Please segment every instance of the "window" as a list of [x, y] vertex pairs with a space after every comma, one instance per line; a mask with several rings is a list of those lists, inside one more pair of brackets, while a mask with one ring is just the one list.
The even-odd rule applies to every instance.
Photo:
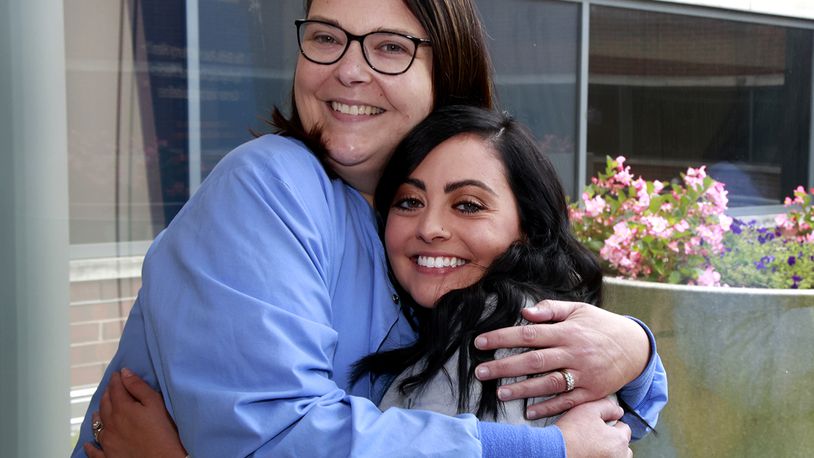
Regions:
[[496, 72], [496, 85], [500, 103], [499, 108], [507, 110], [517, 119], [529, 126], [556, 167], [568, 193], [575, 192], [576, 171], [579, 49], [580, 4], [555, 1], [519, 1], [507, 2], [479, 1], [478, 6], [491, 39], [490, 50]]
[[625, 155], [635, 173], [651, 179], [670, 180], [690, 166], [707, 165], [708, 174], [727, 184], [731, 207], [777, 204], [797, 186], [809, 181], [812, 43], [812, 31], [785, 27], [599, 6], [591, 6], [588, 117], [588, 172], [590, 176], [603, 165], [605, 156]]
[[[150, 242], [167, 225], [220, 159], [234, 147], [269, 129], [266, 123], [273, 105], [288, 111], [293, 71], [298, 54], [294, 20], [302, 16], [303, 0], [185, 0], [77, 0], [64, 3], [67, 100], [71, 281], [70, 303], [72, 414], [76, 428], [94, 388], [116, 347], [124, 321], [140, 286], [140, 262]], [[604, 162], [605, 155], [626, 155], [635, 172], [649, 178], [670, 179], [688, 167], [706, 164], [711, 174], [728, 185], [732, 207], [777, 204], [795, 185], [812, 183], [810, 139], [812, 30], [792, 27], [592, 5], [586, 0], [477, 0], [487, 30], [495, 68], [499, 106], [530, 127], [557, 168], [567, 192], [573, 196]], [[581, 37], [589, 31], [588, 70], [582, 68]], [[588, 8], [589, 30], [582, 30], [584, 8]], [[580, 144], [579, 133], [587, 128], [587, 145]], [[587, 113], [580, 113], [581, 97], [587, 97]], [[640, 2], [656, 9], [661, 2]], [[582, 74], [589, 74], [586, 94]], [[587, 177], [579, 171], [585, 159]]]

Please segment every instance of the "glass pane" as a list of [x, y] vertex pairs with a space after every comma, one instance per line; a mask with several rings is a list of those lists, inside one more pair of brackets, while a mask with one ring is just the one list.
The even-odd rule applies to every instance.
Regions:
[[731, 21], [594, 6], [591, 11], [588, 135], [588, 176], [604, 165], [604, 156], [625, 155], [634, 173], [649, 179], [670, 180], [690, 166], [707, 165], [708, 173], [728, 186], [730, 207], [777, 204], [798, 185], [806, 183], [809, 157], [812, 31]]
[[[70, 264], [70, 303], [69, 307], [72, 429], [76, 431], [95, 387], [116, 348], [125, 321], [140, 286], [141, 259], [147, 244], [169, 223], [190, 195], [190, 161], [200, 160], [202, 180], [220, 158], [237, 145], [252, 138], [251, 131], [266, 132], [271, 106], [287, 107], [297, 50], [294, 19], [302, 16], [302, 1], [260, 2], [249, 0], [199, 3], [197, 30], [188, 30], [188, 24], [196, 24], [183, 3], [160, 0], [84, 0], [65, 3], [65, 29], [69, 139], [70, 239], [75, 255]], [[190, 130], [190, 83], [195, 78], [199, 83], [200, 129]], [[199, 71], [188, 79], [188, 36], [198, 35]], [[200, 150], [193, 149], [190, 138], [200, 138]]]
[[187, 127], [185, 33], [183, 2], [113, 2], [87, 0], [77, 4], [66, 5], [66, 34], [70, 186], [71, 244], [90, 244], [150, 240], [172, 219], [188, 196]]
[[512, 1], [508, 2], [480, 1], [478, 5], [490, 38], [490, 51], [495, 65], [497, 90], [501, 108], [507, 110], [517, 119], [529, 125], [556, 166], [567, 192], [574, 193], [577, 136], [579, 20], [580, 5], [574, 3], [551, 1]]
[[200, 2], [199, 8], [201, 119], [201, 174], [203, 179], [225, 154], [238, 145], [252, 138], [252, 131], [262, 133], [270, 131], [264, 120], [270, 119], [271, 108], [276, 105], [287, 112], [294, 68], [298, 54], [297, 38], [294, 20], [303, 16], [303, 2], [295, 0], [268, 2], [242, 0], [229, 2]]

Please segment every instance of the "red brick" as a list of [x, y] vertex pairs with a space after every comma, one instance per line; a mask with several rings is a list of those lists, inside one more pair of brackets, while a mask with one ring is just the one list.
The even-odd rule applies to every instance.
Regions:
[[84, 323], [82, 324], [72, 324], [70, 327], [70, 340], [71, 344], [75, 344], [91, 342], [100, 340], [100, 323]]
[[123, 328], [126, 320], [122, 319], [120, 320], [105, 322], [101, 323], [102, 329], [102, 340], [116, 340], [120, 339]]
[[98, 384], [102, 377], [107, 364], [105, 363], [100, 363], [91, 365], [75, 367], [71, 367], [71, 386], [80, 386], [85, 385]]
[[134, 298], [136, 294], [137, 290], [134, 291], [132, 281], [128, 278], [123, 279], [117, 279], [100, 281], [101, 295], [103, 299]]
[[125, 321], [128, 316], [129, 316], [130, 312], [131, 311], [135, 301], [135, 299], [131, 300], [126, 300], [122, 305], [123, 318], [125, 318]]
[[101, 300], [101, 291], [99, 283], [96, 281], [85, 281], [83, 282], [72, 282], [70, 285], [70, 302], [72, 303], [86, 301]]
[[72, 366], [77, 365], [83, 365], [93, 363], [108, 363], [112, 358], [115, 353], [118, 346], [118, 341], [112, 341], [93, 344], [74, 345], [70, 349], [71, 357], [70, 362]]
[[92, 321], [119, 319], [127, 316], [132, 305], [130, 299], [123, 301], [107, 302], [94, 304], [74, 305], [70, 305], [69, 312], [70, 323], [76, 323]]

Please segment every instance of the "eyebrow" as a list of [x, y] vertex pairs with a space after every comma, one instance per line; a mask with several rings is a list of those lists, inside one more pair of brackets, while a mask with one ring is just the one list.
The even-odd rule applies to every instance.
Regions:
[[[373, 30], [368, 33], [379, 32], [386, 32], [399, 34], [409, 36], [417, 36], [417, 34], [406, 30], [398, 29], [389, 29], [380, 27]], [[315, 15], [317, 16], [308, 17], [307, 20], [317, 20], [323, 22], [328, 23], [337, 27], [343, 30], [345, 30], [339, 23], [338, 21], [326, 17]]]
[[[443, 191], [446, 193], [450, 193], [458, 189], [469, 186], [474, 186], [482, 189], [496, 196], [497, 194], [493, 189], [480, 180], [467, 179], [446, 184]], [[413, 178], [407, 178], [404, 183], [409, 184], [423, 191], [426, 191], [426, 186], [423, 181]]]

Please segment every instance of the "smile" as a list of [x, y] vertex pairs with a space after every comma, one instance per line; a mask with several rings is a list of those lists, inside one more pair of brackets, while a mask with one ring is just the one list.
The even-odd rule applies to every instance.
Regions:
[[377, 107], [365, 105], [349, 105], [334, 101], [331, 104], [332, 109], [337, 112], [354, 116], [359, 115], [377, 115], [384, 112], [384, 110]]
[[469, 261], [455, 257], [441, 257], [417, 256], [416, 262], [420, 267], [437, 268], [459, 267], [465, 265]]

